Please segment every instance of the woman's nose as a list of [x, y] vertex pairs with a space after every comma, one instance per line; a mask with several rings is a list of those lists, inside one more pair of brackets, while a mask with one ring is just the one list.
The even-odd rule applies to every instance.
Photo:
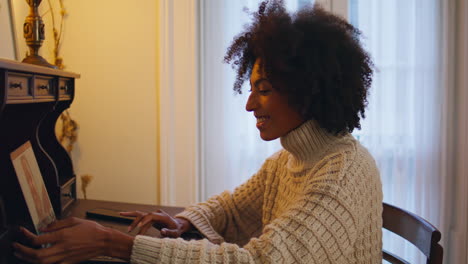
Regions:
[[255, 98], [254, 93], [251, 93], [248, 98], [247, 100], [246, 107], [246, 111], [250, 112], [256, 110], [254, 109], [258, 106], [257, 105]]

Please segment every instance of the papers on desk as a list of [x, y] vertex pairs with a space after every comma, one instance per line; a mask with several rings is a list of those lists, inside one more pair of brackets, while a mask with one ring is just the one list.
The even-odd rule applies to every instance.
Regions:
[[37, 234], [40, 234], [40, 229], [45, 227], [56, 219], [49, 197], [48, 193], [45, 187], [43, 179], [30, 142], [28, 141], [10, 154], [11, 159], [26, 203]]

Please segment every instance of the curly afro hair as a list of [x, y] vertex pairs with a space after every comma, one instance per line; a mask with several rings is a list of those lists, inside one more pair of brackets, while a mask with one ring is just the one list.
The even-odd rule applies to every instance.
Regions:
[[260, 59], [261, 67], [274, 88], [288, 97], [288, 103], [298, 111], [306, 120], [313, 119], [329, 132], [336, 134], [351, 132], [356, 128], [360, 129], [360, 119], [365, 117], [366, 98], [372, 81], [373, 65], [369, 55], [361, 46], [359, 39], [360, 31], [341, 18], [324, 10], [318, 5], [308, 6], [293, 14], [287, 12], [281, 0], [268, 0], [261, 3], [257, 12], [253, 14], [253, 22], [245, 28], [244, 32], [235, 37], [224, 58], [225, 62], [231, 64], [237, 74], [233, 89], [240, 94], [244, 82], [249, 79], [256, 59]]

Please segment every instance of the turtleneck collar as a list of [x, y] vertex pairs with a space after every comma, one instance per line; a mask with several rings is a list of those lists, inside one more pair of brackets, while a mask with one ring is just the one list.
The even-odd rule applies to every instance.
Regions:
[[308, 120], [301, 125], [284, 136], [280, 138], [281, 144], [285, 150], [292, 154], [294, 161], [290, 159], [290, 165], [295, 166], [306, 163], [313, 163], [325, 151], [342, 136], [335, 136], [319, 126], [317, 122], [313, 120]]

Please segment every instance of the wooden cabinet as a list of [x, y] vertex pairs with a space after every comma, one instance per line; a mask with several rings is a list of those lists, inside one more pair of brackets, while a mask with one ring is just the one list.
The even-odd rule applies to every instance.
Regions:
[[11, 253], [10, 242], [15, 234], [15, 227], [20, 226], [25, 226], [31, 230], [34, 230], [30, 216], [10, 158], [10, 153], [26, 142], [30, 141], [56, 215], [60, 217], [67, 208], [71, 206], [76, 199], [76, 179], [71, 160], [68, 154], [58, 141], [55, 132], [55, 126], [60, 114], [70, 106], [73, 100], [75, 92], [74, 80], [80, 76], [74, 73], [7, 60], [0, 59], [0, 257], [0, 264], [10, 263], [8, 257]]
[[33, 98], [32, 82], [33, 74], [27, 74], [16, 72], [5, 72], [1, 75], [6, 75], [6, 85], [5, 90], [7, 103], [9, 104], [25, 102], [30, 102]]

